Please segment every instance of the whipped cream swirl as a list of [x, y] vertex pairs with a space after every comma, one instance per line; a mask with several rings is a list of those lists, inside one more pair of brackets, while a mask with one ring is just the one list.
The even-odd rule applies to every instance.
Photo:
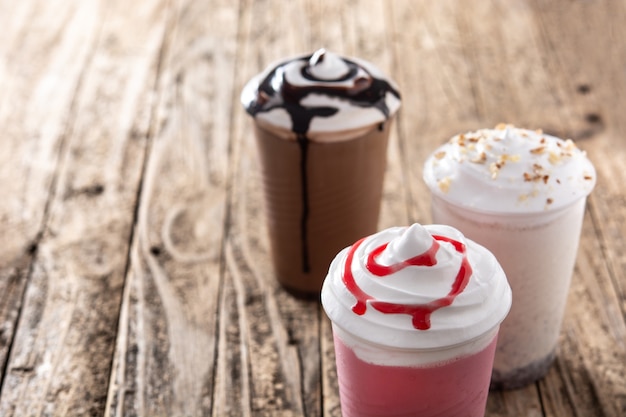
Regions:
[[588, 195], [594, 187], [596, 179], [595, 169], [587, 157], [571, 140], [565, 140], [540, 132], [502, 124], [493, 129], [484, 129], [454, 136], [450, 141], [436, 150], [426, 161], [424, 169], [424, 179], [432, 192], [447, 201], [462, 207], [467, 207], [490, 213], [529, 213], [562, 208]]
[[423, 226], [415, 223], [411, 226], [391, 228], [365, 238], [340, 252], [332, 263], [322, 289], [322, 303], [327, 314], [338, 327], [355, 336], [383, 346], [428, 349], [453, 346], [470, 341], [494, 329], [507, 315], [511, 302], [511, 292], [503, 271], [492, 254], [481, 246], [467, 239], [457, 230], [449, 226], [437, 225]]
[[372, 64], [356, 58], [344, 58], [320, 48], [313, 55], [301, 56], [274, 64], [248, 82], [242, 91], [241, 100], [248, 113], [266, 124], [293, 132], [297, 135], [305, 135], [307, 139], [323, 141], [329, 138], [322, 133], [357, 129], [383, 123], [400, 108], [400, 95], [394, 82], [388, 79]]

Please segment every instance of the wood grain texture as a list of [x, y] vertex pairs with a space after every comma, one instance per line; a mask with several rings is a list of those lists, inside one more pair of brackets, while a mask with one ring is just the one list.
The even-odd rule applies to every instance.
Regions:
[[[120, 328], [106, 414], [123, 416], [208, 415], [211, 410], [216, 358], [218, 307], [222, 283], [222, 264], [229, 168], [230, 126], [229, 114], [233, 99], [233, 81], [237, 26], [237, 10], [218, 3], [180, 1], [167, 4], [167, 24], [160, 51], [161, 61], [156, 96], [158, 100], [151, 128], [151, 145], [144, 174], [137, 224], [130, 259], [131, 265], [124, 292]], [[205, 27], [216, 27], [208, 33]]]
[[[57, 8], [44, 1], [31, 5], [34, 16], [48, 16], [41, 28], [48, 28], [47, 21], [60, 22], [53, 36], [32, 37], [41, 43], [25, 49], [47, 56], [50, 41], [53, 45], [43, 78], [37, 80], [32, 109], [40, 108], [25, 117], [33, 130], [38, 125], [42, 132], [31, 152], [24, 152], [20, 157], [27, 161], [33, 154], [33, 177], [43, 177], [33, 186], [40, 187], [47, 182], [50, 190], [39, 241], [29, 274], [27, 288], [3, 381], [0, 411], [1, 415], [97, 415], [103, 410], [107, 392], [112, 350], [115, 338], [130, 235], [145, 145], [141, 133], [147, 126], [142, 111], [155, 78], [153, 48], [158, 45], [160, 38], [150, 7], [133, 9], [133, 13], [121, 14], [122, 3], [81, 2]], [[46, 199], [46, 193], [28, 189], [23, 190], [30, 200], [35, 194]], [[130, 27], [134, 29], [120, 38], [118, 25]], [[44, 179], [50, 169], [55, 174], [51, 179]]]
[[588, 202], [581, 243], [556, 361], [546, 378], [521, 390], [489, 393], [486, 417], [620, 417], [626, 414], [626, 122], [623, 111], [626, 101], [626, 2], [622, 0], [490, 0], [479, 2], [408, 0], [292, 0], [208, 0], [73, 1], [0, 0], [0, 118], [4, 131], [0, 151], [0, 319], [0, 415], [215, 416], [341, 416], [331, 326], [317, 299], [296, 299], [278, 287], [270, 263], [260, 174], [251, 121], [239, 103], [240, 90], [248, 79], [276, 60], [322, 48], [372, 61], [397, 81], [404, 101], [391, 135], [379, 228], [431, 220], [428, 190], [422, 180], [422, 165], [430, 151], [456, 133], [508, 122], [575, 139], [597, 165], [598, 183]]
[[[232, 304], [222, 304], [220, 316], [237, 317], [239, 326], [238, 340], [241, 344], [240, 354], [235, 360], [236, 367], [245, 377], [221, 388], [217, 397], [220, 404], [229, 404], [232, 395], [243, 400], [229, 409], [230, 415], [279, 416], [320, 416], [321, 395], [320, 376], [319, 329], [320, 307], [315, 300], [296, 300], [278, 288], [269, 261], [269, 243], [266, 236], [266, 226], [262, 210], [261, 181], [251, 122], [238, 101], [233, 111], [235, 117], [233, 127], [233, 169], [232, 195], [226, 248], [225, 290], [232, 292], [241, 307], [235, 314]], [[238, 52], [237, 96], [249, 78], [277, 59], [301, 53], [308, 48], [306, 33], [297, 29], [308, 27], [301, 10], [302, 2], [253, 2], [247, 3], [240, 31], [240, 48]], [[281, 34], [285, 29], [294, 35], [287, 40]], [[265, 40], [263, 49], [258, 47], [259, 36]], [[229, 346], [220, 350], [220, 355], [228, 355]], [[215, 411], [214, 416], [225, 415]], [[218, 378], [229, 376], [219, 373]]]
[[[582, 415], [622, 415], [624, 411], [624, 375], [622, 363], [626, 363], [624, 331], [624, 263], [617, 253], [623, 245], [623, 222], [619, 223], [623, 190], [624, 158], [615, 157], [623, 152], [624, 140], [615, 134], [621, 130], [622, 119], [608, 103], [624, 98], [623, 89], [624, 47], [610, 54], [596, 43], [609, 44], [624, 30], [617, 25], [606, 26], [608, 12], [623, 15], [623, 4], [574, 2], [572, 8], [556, 1], [550, 8], [545, 2], [492, 2], [477, 3], [471, 10], [458, 8], [456, 2], [419, 3], [394, 1], [392, 10], [403, 31], [397, 32], [396, 54], [406, 61], [419, 62], [417, 71], [413, 66], [399, 66], [398, 80], [406, 86], [400, 136], [409, 177], [417, 180], [408, 183], [415, 219], [428, 222], [428, 193], [421, 180], [421, 166], [408, 161], [424, 161], [426, 154], [453, 134], [506, 121], [576, 139], [598, 165], [599, 184], [589, 203], [591, 216], [587, 216], [572, 292], [580, 291], [569, 304], [558, 361], [551, 373], [537, 388], [490, 395], [487, 415]], [[597, 79], [593, 69], [580, 62], [603, 62], [607, 79], [600, 85], [592, 85], [588, 80]], [[584, 23], [584, 30], [571, 31], [561, 21]], [[414, 132], [422, 133], [417, 144]]]
[[[51, 192], [56, 181], [60, 155], [66, 139], [69, 121], [76, 114], [73, 106], [77, 90], [98, 29], [96, 24], [80, 38], [69, 36], [84, 28], [85, 21], [95, 21], [93, 6], [69, 2], [61, 8], [46, 7], [44, 3], [5, 4], [0, 15], [0, 23], [4, 29], [0, 34], [0, 56], [5, 57], [0, 62], [0, 122], [3, 127], [3, 137], [0, 149], [0, 181], [2, 194], [11, 198], [0, 198], [0, 235], [3, 241], [0, 256], [0, 366], [4, 368], [20, 310], [24, 291], [47, 216]], [[44, 45], [43, 39], [56, 39], [49, 48]]]

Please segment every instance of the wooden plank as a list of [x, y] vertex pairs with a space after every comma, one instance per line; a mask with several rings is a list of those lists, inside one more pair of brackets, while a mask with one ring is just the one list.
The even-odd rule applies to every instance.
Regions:
[[[547, 416], [622, 416], [626, 410], [626, 376], [622, 370], [626, 361], [626, 328], [620, 309], [620, 303], [611, 279], [611, 275], [596, 232], [597, 225], [593, 218], [596, 202], [592, 200], [583, 228], [583, 237], [579, 250], [579, 255], [571, 288], [562, 334], [556, 369], [561, 380], [548, 378], [540, 383], [543, 401]], [[557, 387], [560, 391], [558, 395], [553, 395]], [[566, 400], [571, 406], [564, 404]]]
[[[581, 145], [595, 163], [598, 174], [598, 185], [592, 195], [592, 200], [597, 201], [595, 207], [597, 230], [602, 239], [602, 250], [607, 258], [613, 284], [619, 295], [623, 315], [625, 310], [626, 284], [623, 272], [626, 268], [624, 228], [624, 192], [623, 185], [626, 178], [626, 145], [623, 140], [626, 124], [619, 105], [626, 96], [626, 80], [623, 76], [623, 69], [626, 64], [626, 50], [622, 48], [608, 49], [598, 48], [597, 44], [611, 44], [624, 35], [625, 29], [619, 23], [626, 15], [626, 6], [622, 3], [600, 2], [596, 4], [576, 2], [575, 7], [569, 8], [541, 4], [541, 21], [545, 34], [547, 48], [558, 60], [558, 70], [575, 109], [578, 128], [565, 133], [572, 137], [582, 139]], [[583, 19], [586, 23], [585, 31], [570, 32], [556, 23], [558, 19]], [[600, 69], [596, 62], [602, 62]], [[590, 80], [603, 80], [594, 83]]]
[[[39, 244], [4, 380], [0, 402], [0, 415], [98, 415], [103, 411], [114, 343], [136, 197], [143, 160], [151, 90], [155, 77], [157, 52], [161, 38], [160, 4], [146, 3], [131, 9], [121, 3], [80, 2], [68, 7], [45, 2], [33, 9], [33, 20], [25, 26], [24, 34], [43, 30], [44, 38], [34, 37], [20, 47], [39, 54], [51, 49], [50, 62], [40, 83], [36, 84], [37, 100], [31, 104], [41, 114], [45, 114], [43, 135], [30, 146], [44, 153], [37, 162], [44, 169], [54, 168], [54, 157], [47, 156], [49, 134], [53, 138], [52, 149], [59, 147], [60, 164], [43, 236]], [[76, 73], [84, 73], [77, 88]], [[68, 95], [77, 97], [74, 104], [64, 97]], [[39, 120], [27, 120], [28, 127]], [[45, 34], [48, 27], [54, 28], [54, 32]], [[22, 207], [30, 207], [27, 200]]]
[[[207, 415], [224, 404], [215, 401], [217, 364], [228, 365], [226, 355], [236, 352], [237, 345], [229, 335], [218, 335], [218, 331], [228, 320], [219, 309], [219, 302], [234, 303], [229, 291], [223, 288], [223, 246], [230, 180], [231, 113], [235, 98], [234, 84], [238, 22], [238, 10], [229, 2], [188, 2], [173, 2], [168, 11], [168, 29], [165, 35], [161, 70], [159, 75], [157, 116], [152, 128], [152, 143], [144, 178], [136, 231], [131, 256], [132, 264], [126, 284], [106, 414], [119, 416]], [[218, 341], [224, 349], [218, 358]], [[236, 370], [224, 369], [229, 374]]]
[[[220, 406], [214, 410], [213, 416], [230, 415], [320, 416], [321, 394], [319, 360], [319, 306], [317, 301], [296, 299], [279, 288], [271, 267], [260, 183], [258, 160], [252, 134], [252, 123], [238, 101], [233, 110], [232, 140], [233, 150], [232, 159], [233, 177], [227, 239], [225, 243], [226, 265], [224, 280], [224, 295], [236, 299], [236, 304], [221, 302], [220, 317], [229, 320], [221, 325], [223, 331], [236, 340], [235, 355], [229, 352], [230, 346], [220, 346], [218, 357], [227, 357], [229, 366], [218, 370], [215, 399]], [[237, 98], [245, 82], [275, 60], [308, 52], [306, 15], [301, 2], [269, 2], [247, 2], [241, 20], [235, 94]], [[230, 373], [228, 368], [235, 370], [237, 374]], [[226, 335], [220, 333], [220, 340]]]
[[[622, 48], [602, 48], [597, 45], [611, 45], [626, 35], [623, 25], [617, 24], [626, 18], [626, 5], [622, 2], [603, 2], [594, 3], [575, 2], [569, 7], [559, 4], [532, 3], [542, 32], [545, 53], [553, 62], [552, 71], [562, 99], [569, 109], [568, 128], [564, 135], [577, 139], [580, 146], [587, 151], [598, 172], [598, 181], [589, 201], [577, 263], [564, 323], [557, 368], [560, 379], [550, 378], [540, 384], [547, 416], [623, 416], [626, 412], [626, 376], [623, 371], [626, 360], [626, 283], [624, 250], [626, 250], [623, 185], [626, 178], [626, 145], [623, 140], [626, 129], [620, 104], [626, 96], [626, 81], [623, 76], [623, 70], [626, 65], [626, 51]], [[570, 31], [558, 21], [584, 21], [583, 30]], [[571, 407], [563, 405], [564, 401], [571, 402]], [[553, 395], [558, 388], [560, 395]]]
[[487, 408], [485, 416], [490, 417], [507, 417], [511, 416], [536, 417], [544, 417], [542, 405], [539, 399], [539, 392], [535, 383], [520, 389], [511, 391], [490, 391], [488, 399]]
[[457, 6], [452, 2], [421, 2], [401, 1], [391, 3], [390, 22], [394, 60], [394, 76], [400, 85], [403, 96], [403, 105], [399, 120], [399, 148], [401, 152], [396, 163], [400, 163], [408, 193], [410, 220], [426, 224], [431, 222], [429, 193], [422, 180], [422, 163], [433, 149], [458, 131], [462, 131], [478, 124], [480, 119], [479, 102], [475, 103], [476, 99], [469, 66], [463, 47], [467, 34], [460, 31], [457, 22], [461, 13], [467, 13], [470, 20], [473, 12]]
[[[355, 49], [354, 18], [353, 10], [345, 10], [351, 6], [343, 2], [326, 2], [312, 1], [307, 4], [308, 14], [310, 18], [311, 42], [311, 49], [322, 47], [336, 53], [351, 56], [360, 53]], [[320, 371], [321, 393], [322, 393], [321, 415], [332, 417], [340, 417], [341, 413], [332, 330], [330, 321], [320, 307], [319, 339], [320, 359], [321, 366]]]
[[[430, 222], [430, 194], [422, 180], [422, 164], [428, 154], [454, 134], [483, 127], [491, 127], [503, 120], [521, 125], [548, 124], [546, 117], [558, 118], [548, 125], [557, 124], [559, 115], [557, 102], [549, 95], [550, 76], [542, 71], [542, 57], [536, 44], [538, 33], [525, 2], [496, 2], [482, 2], [470, 8], [464, 7], [458, 2], [445, 1], [440, 2], [394, 2], [392, 9], [397, 30], [394, 34], [395, 53], [406, 64], [396, 66], [400, 83], [406, 86], [404, 91], [407, 103], [401, 116], [400, 143], [410, 194], [412, 217], [426, 223]], [[543, 416], [541, 399], [535, 385], [525, 389], [503, 393], [490, 393], [486, 416]], [[537, 108], [536, 103], [555, 108], [553, 114]]]
[[[394, 72], [397, 59], [391, 47], [391, 28], [394, 22], [390, 19], [388, 4], [382, 1], [365, 1], [349, 2], [310, 2], [309, 9], [311, 32], [311, 41], [314, 48], [321, 44], [330, 50], [349, 56], [356, 56], [370, 61], [391, 77], [395, 77]], [[407, 194], [403, 165], [392, 162], [399, 161], [401, 152], [398, 139], [398, 120], [396, 120], [389, 141], [388, 152], [388, 163], [385, 178], [379, 223], [379, 229], [408, 224], [409, 220]], [[323, 415], [332, 416], [340, 416], [340, 408], [334, 351], [330, 322], [322, 311], [320, 340], [323, 400]]]
[[[0, 149], [0, 183], [3, 197], [0, 201], [0, 232], [2, 249], [0, 256], [0, 379], [6, 363], [8, 352], [12, 342], [25, 288], [47, 213], [50, 191], [55, 181], [59, 155], [64, 145], [68, 127], [68, 120], [74, 113], [74, 99], [98, 29], [93, 5], [75, 2], [66, 2], [60, 7], [51, 7], [45, 2], [6, 2], [1, 6], [0, 21], [0, 56], [7, 59], [0, 60], [0, 123], [3, 127], [2, 145]], [[57, 40], [46, 45], [47, 38]], [[94, 23], [84, 30], [89, 23]]]
[[[233, 220], [227, 244], [227, 268], [224, 288], [238, 300], [237, 308], [245, 307], [243, 311], [234, 312], [235, 306], [223, 304], [226, 309], [219, 317], [233, 318], [224, 328], [234, 329], [238, 323], [240, 329], [236, 336], [241, 358], [239, 364], [230, 354], [231, 366], [240, 374], [248, 375], [249, 381], [244, 379], [235, 386], [235, 402], [230, 401], [228, 411], [235, 414], [232, 410], [244, 402], [243, 415], [316, 415], [340, 412], [335, 379], [331, 379], [335, 368], [332, 340], [327, 319], [320, 320], [321, 311], [318, 301], [306, 302], [295, 299], [277, 288], [270, 265], [264, 217], [259, 209], [262, 205], [256, 156], [251, 139], [250, 122], [240, 109], [238, 114], [243, 116], [233, 127], [244, 126], [243, 137], [236, 142], [248, 146], [236, 147], [234, 154], [238, 161], [234, 165], [237, 174], [233, 187]], [[266, 48], [249, 51], [244, 49], [240, 73], [246, 74], [241, 84], [271, 62], [297, 53], [308, 52], [321, 46], [340, 53], [350, 55], [358, 52], [360, 57], [371, 60], [389, 73], [392, 56], [388, 53], [386, 32], [383, 2], [327, 3], [311, 2], [303, 5], [294, 2], [287, 8], [265, 4], [253, 7], [251, 14], [244, 17], [253, 22], [253, 26], [242, 25], [242, 32]], [[402, 215], [402, 205], [396, 207], [397, 199], [404, 203], [402, 192], [393, 192], [401, 188], [401, 167], [391, 166], [385, 186], [386, 196], [380, 223], [386, 225], [406, 223], [406, 205], [401, 221], [396, 218]], [[289, 40], [277, 35], [274, 23], [283, 14], [297, 18], [288, 24], [288, 32], [298, 34]], [[309, 10], [310, 21], [300, 21], [301, 9]], [[257, 54], [256, 65], [250, 65], [247, 58]], [[396, 138], [392, 137], [391, 152], [397, 152]], [[319, 369], [320, 349], [324, 352], [322, 359], [322, 376]], [[324, 339], [321, 347], [319, 341], [320, 330]], [[341, 36], [328, 36], [328, 33], [341, 33]], [[320, 388], [324, 394], [322, 403]], [[250, 410], [244, 408], [250, 404]]]
[[[579, 321], [585, 312], [603, 309], [592, 321], [593, 325], [575, 333], [566, 329], [577, 320], [567, 315], [564, 333], [572, 338], [563, 342], [564, 346], [574, 345], [574, 350], [562, 348], [557, 367], [539, 386], [540, 390], [513, 391], [505, 394], [507, 401], [501, 400], [501, 394], [490, 396], [487, 415], [534, 415], [543, 408], [548, 415], [570, 416], [578, 408], [581, 415], [615, 415], [623, 411], [623, 381], [619, 371], [602, 373], [602, 362], [613, 364], [612, 369], [622, 369], [624, 364], [623, 295], [623, 237], [618, 238], [615, 245], [603, 227], [606, 223], [615, 225], [615, 235], [623, 236], [623, 222], [619, 223], [620, 209], [616, 203], [620, 200], [624, 158], [615, 158], [624, 152], [619, 132], [600, 134], [608, 113], [616, 130], [621, 128], [611, 102], [616, 102], [608, 90], [621, 94], [623, 81], [617, 77], [625, 65], [622, 50], [612, 55], [612, 59], [603, 59], [596, 45], [609, 43], [622, 28], [606, 27], [609, 13], [623, 14], [623, 6], [609, 12], [607, 3], [584, 5], [580, 1], [572, 10], [559, 3], [550, 8], [519, 1], [482, 3], [470, 9], [456, 8], [453, 2], [439, 2], [435, 5], [403, 5], [395, 2], [397, 19], [406, 19], [398, 26], [413, 33], [399, 32], [398, 55], [409, 61], [425, 63], [432, 67], [430, 71], [420, 65], [406, 76], [408, 80], [416, 74], [427, 80], [419, 103], [416, 98], [415, 114], [403, 113], [402, 119], [409, 122], [406, 132], [442, 131], [462, 132], [468, 128], [487, 127], [501, 121], [542, 128], [560, 135], [582, 140], [592, 159], [609, 162], [600, 164], [599, 184], [592, 198], [593, 202], [609, 188], [612, 192], [595, 205], [598, 218], [583, 235], [580, 259], [603, 253], [595, 268], [587, 267], [584, 275], [595, 282], [584, 282], [583, 293], [597, 294], [594, 301], [580, 294], [569, 301], [580, 309]], [[587, 90], [579, 88], [585, 80], [594, 79], [592, 70], [601, 60], [609, 68], [602, 68], [616, 83], [604, 85], [602, 111], [594, 110]], [[424, 145], [406, 146], [409, 160], [423, 160], [427, 153], [450, 135], [442, 133], [439, 137], [426, 137]], [[590, 21], [590, 30], [574, 36], [562, 22], [564, 9], [568, 10], [567, 21]], [[427, 190], [419, 183], [412, 190], [418, 214], [427, 200]], [[593, 57], [583, 76], [578, 63], [586, 51]], [[411, 51], [402, 47], [417, 39], [422, 41], [414, 59], [410, 57]], [[411, 177], [421, 178], [421, 169], [407, 164]], [[574, 376], [560, 375], [556, 369], [578, 369]], [[430, 89], [439, 84], [447, 102]], [[601, 271], [602, 258], [608, 261], [609, 271]], [[420, 123], [420, 111], [425, 111], [428, 122]], [[560, 398], [554, 394], [569, 391], [573, 396]], [[589, 392], [593, 394], [576, 398], [576, 392]], [[464, 106], [474, 110], [466, 114], [460, 108]], [[420, 16], [428, 16], [427, 21], [420, 25]], [[598, 248], [597, 234], [605, 243]], [[435, 59], [427, 53], [436, 49]], [[565, 46], [562, 39], [571, 39]]]

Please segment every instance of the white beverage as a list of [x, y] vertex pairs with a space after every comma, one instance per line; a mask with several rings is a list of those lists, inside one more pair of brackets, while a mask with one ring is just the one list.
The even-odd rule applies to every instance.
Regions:
[[424, 178], [432, 193], [432, 213], [435, 222], [451, 225], [493, 252], [505, 271], [513, 292], [513, 303], [510, 314], [501, 326], [492, 378], [492, 387], [508, 389], [524, 386], [541, 378], [547, 373], [554, 359], [568, 292], [577, 252], [586, 198], [595, 185], [595, 170], [583, 151], [579, 150], [574, 143], [535, 131], [520, 129], [505, 125], [456, 136], [434, 152], [425, 164]]

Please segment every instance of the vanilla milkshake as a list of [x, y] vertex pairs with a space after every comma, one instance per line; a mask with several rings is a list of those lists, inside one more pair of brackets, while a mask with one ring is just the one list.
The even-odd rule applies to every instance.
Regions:
[[432, 193], [432, 211], [434, 222], [452, 225], [494, 253], [507, 275], [513, 292], [513, 305], [510, 313], [501, 326], [492, 379], [492, 388], [517, 388], [536, 381], [546, 374], [554, 358], [578, 246], [586, 198], [595, 185], [595, 170], [585, 154], [570, 140], [564, 140], [535, 131], [516, 128], [510, 125], [501, 125], [493, 129], [484, 129], [455, 136], [431, 155], [424, 166], [424, 178]]
[[247, 83], [241, 95], [241, 100], [248, 113], [254, 117], [256, 137], [261, 164], [270, 242], [274, 267], [278, 281], [287, 289], [296, 294], [318, 294], [330, 262], [339, 250], [360, 237], [376, 232], [386, 163], [387, 145], [391, 122], [400, 105], [400, 95], [395, 84], [370, 63], [356, 58], [345, 58], [321, 49], [313, 54], [285, 60], [270, 66]]
[[342, 411], [343, 417], [406, 417], [413, 416], [480, 417], [484, 415], [499, 325], [511, 306], [511, 292], [504, 273], [493, 255], [483, 247], [467, 239], [457, 230], [447, 225], [413, 226], [391, 228], [359, 240], [339, 253], [332, 263], [324, 283], [321, 296], [323, 307], [332, 322]]

